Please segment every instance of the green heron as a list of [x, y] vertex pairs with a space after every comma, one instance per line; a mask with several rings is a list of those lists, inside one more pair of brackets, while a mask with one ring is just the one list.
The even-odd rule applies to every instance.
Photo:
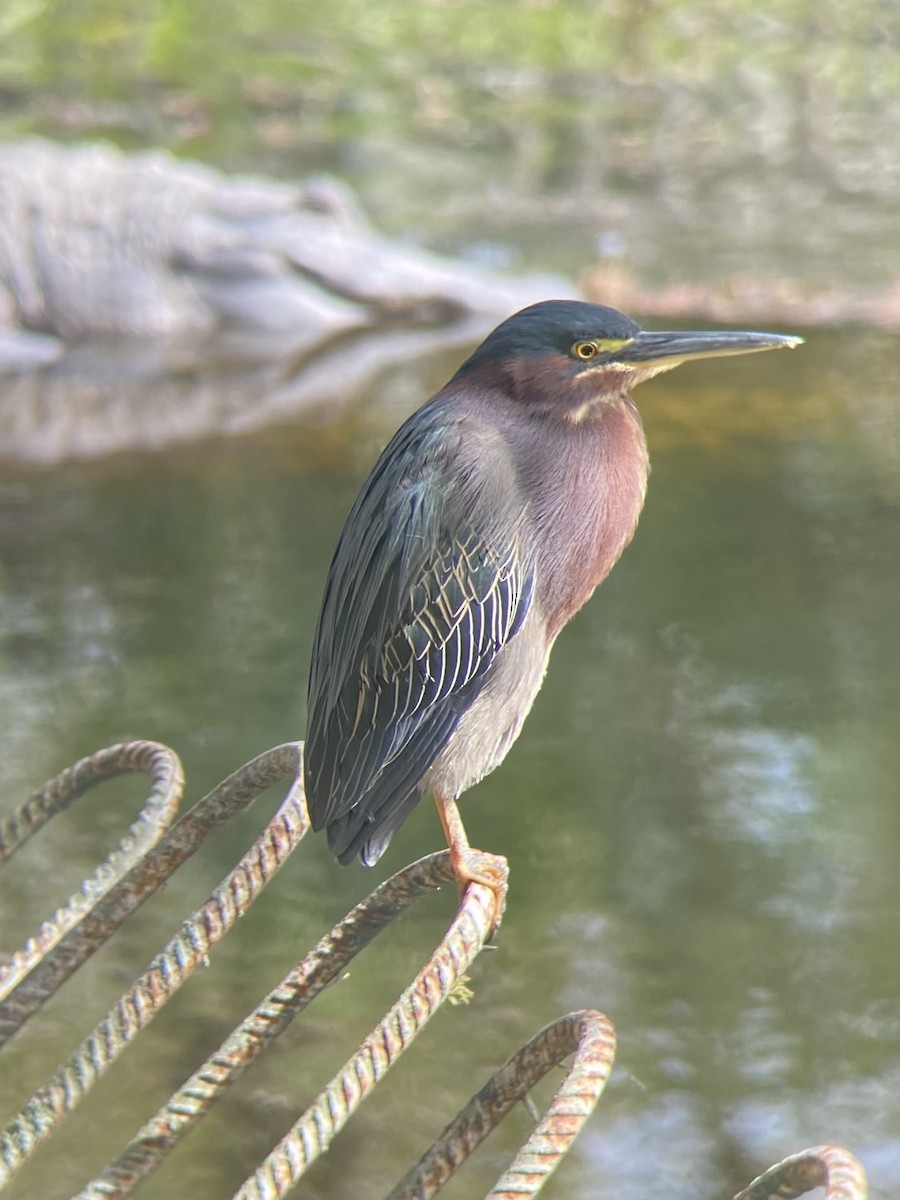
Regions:
[[691, 359], [797, 346], [802, 339], [758, 332], [650, 332], [611, 307], [552, 299], [526, 308], [499, 324], [442, 389], [406, 420], [379, 458], [349, 514], [331, 565], [314, 642], [309, 688], [305, 772], [307, 800], [313, 829], [327, 829], [329, 846], [340, 862], [373, 865], [423, 795], [435, 796], [460, 892], [470, 880], [501, 890], [505, 860], [470, 848], [455, 803], [460, 794], [498, 766], [515, 741], [543, 680], [551, 648], [560, 631], [606, 577], [634, 534], [647, 487], [648, 455], [640, 417], [630, 394], [635, 385]]

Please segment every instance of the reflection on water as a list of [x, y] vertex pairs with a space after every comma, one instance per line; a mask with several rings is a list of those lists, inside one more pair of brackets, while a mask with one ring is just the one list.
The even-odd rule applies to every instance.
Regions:
[[[876, 1197], [897, 1194], [896, 737], [894, 365], [886, 338], [814, 335], [803, 352], [687, 368], [638, 392], [655, 468], [638, 537], [600, 593], [559, 640], [545, 688], [510, 759], [463, 803], [474, 843], [509, 854], [513, 887], [498, 950], [478, 961], [471, 1006], [442, 1013], [297, 1194], [344, 1200], [384, 1192], [496, 1064], [545, 1022], [567, 1009], [594, 1005], [611, 1014], [621, 1035], [618, 1066], [598, 1113], [547, 1194], [582, 1199], [730, 1194], [778, 1156], [827, 1139], [846, 1143], [865, 1160]], [[4, 805], [80, 755], [129, 735], [160, 738], [183, 754], [192, 798], [262, 748], [301, 734], [311, 630], [334, 540], [361, 477], [408, 402], [440, 384], [454, 364], [449, 357], [391, 369], [360, 413], [244, 439], [62, 468], [7, 472], [0, 495]], [[52, 1163], [37, 1161], [13, 1196], [65, 1196], [119, 1145], [313, 940], [389, 871], [441, 844], [436, 816], [423, 805], [374, 872], [338, 869], [318, 837], [306, 844], [240, 925], [55, 1140]], [[449, 918], [452, 896], [423, 903], [320, 999], [142, 1194], [214, 1197], [229, 1193], [354, 1047], [410, 976]], [[11, 1114], [236, 858], [263, 819], [252, 813], [215, 839], [5, 1052], [2, 1109]], [[62, 898], [119, 828], [112, 788], [40, 836], [0, 878], [0, 921], [6, 950]], [[446, 1194], [459, 1200], [486, 1191], [525, 1127], [525, 1115], [495, 1136]]]

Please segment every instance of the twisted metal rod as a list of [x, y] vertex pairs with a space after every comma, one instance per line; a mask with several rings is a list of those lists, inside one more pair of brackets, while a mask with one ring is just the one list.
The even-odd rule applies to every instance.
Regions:
[[[30, 797], [0, 828], [0, 862], [14, 854], [50, 817], [100, 781], [128, 772], [147, 772], [154, 781], [150, 797], [126, 836], [76, 895], [23, 948], [0, 976], [10, 994], [0, 1009], [0, 1044], [218, 827], [272, 784], [293, 777], [286, 798], [253, 846], [76, 1051], [0, 1136], [0, 1186], [10, 1177], [169, 998], [255, 898], [303, 837], [309, 824], [302, 789], [302, 744], [290, 743], [272, 749], [241, 768], [200, 801], [153, 849], [176, 808], [184, 786], [180, 762], [172, 750], [153, 742], [131, 742], [108, 748], [76, 763]], [[613, 1026], [602, 1014], [587, 1009], [554, 1021], [517, 1052], [473, 1098], [386, 1200], [425, 1200], [435, 1194], [497, 1124], [551, 1068], [573, 1053], [573, 1061], [546, 1113], [486, 1199], [509, 1200], [538, 1194], [602, 1094], [616, 1050]], [[249, 1064], [392, 918], [453, 877], [446, 850], [406, 867], [362, 902], [276, 987], [113, 1161], [74, 1200], [124, 1196], [148, 1174]], [[287, 1194], [454, 988], [501, 919], [506, 896], [472, 884], [451, 927], [425, 967], [359, 1049], [236, 1194], [234, 1200], [277, 1200]], [[734, 1200], [787, 1200], [824, 1185], [827, 1200], [867, 1200], [863, 1166], [844, 1148], [827, 1144], [800, 1152], [771, 1167]]]
[[563, 1016], [545, 1027], [500, 1068], [449, 1125], [385, 1200], [429, 1200], [502, 1120], [550, 1070], [574, 1053], [574, 1059], [545, 1114], [490, 1193], [487, 1200], [509, 1200], [537, 1194], [568, 1150], [597, 1103], [607, 1081], [615, 1056], [615, 1031], [607, 1016], [589, 1009]]
[[[280, 833], [273, 827], [273, 835], [302, 837], [302, 832], [294, 832], [299, 824], [306, 828], [307, 818], [302, 793], [302, 744], [287, 743], [267, 751], [240, 768], [199, 801], [171, 827], [167, 834], [94, 904], [92, 908], [0, 1003], [0, 1047], [4, 1044], [91, 955], [111, 937], [128, 915], [148, 899], [188, 857], [198, 849], [210, 834], [243, 809], [263, 791], [286, 778], [293, 777], [301, 796], [282, 814], [285, 821], [290, 814], [290, 828]], [[128, 743], [120, 750], [125, 761]]]
[[[409, 909], [417, 900], [454, 880], [448, 851], [442, 851], [411, 864], [380, 885], [327, 934], [308, 955], [287, 974], [121, 1151], [73, 1200], [117, 1200], [128, 1195], [140, 1180], [151, 1173], [189, 1130], [193, 1128], [219, 1098], [327, 985], [339, 975], [353, 958], [397, 917]], [[467, 905], [476, 903], [467, 897]]]
[[462, 979], [463, 974], [498, 925], [505, 901], [505, 886], [500, 896], [481, 885], [469, 884], [463, 904], [431, 959], [350, 1059], [235, 1194], [232, 1200], [279, 1200], [289, 1192], [312, 1161], [321, 1155], [357, 1108]]
[[771, 1167], [735, 1196], [734, 1200], [791, 1200], [819, 1187], [825, 1187], [825, 1200], [865, 1200], [868, 1194], [865, 1170], [855, 1156], [843, 1147], [826, 1144], [806, 1149], [788, 1157]]
[[[131, 910], [157, 887], [174, 867], [161, 874], [162, 864], [179, 863], [200, 844], [216, 824], [241, 809], [260, 792], [287, 776], [293, 779], [287, 795], [259, 837], [193, 916], [189, 919], [56, 1073], [36, 1092], [0, 1136], [0, 1185], [9, 1180], [120, 1054], [127, 1044], [147, 1025], [271, 879], [305, 834], [308, 824], [302, 784], [302, 745], [290, 742], [260, 756], [230, 777], [177, 824], [157, 850], [153, 852], [115, 888], [117, 909]], [[142, 888], [136, 897], [129, 890], [129, 881], [137, 874]], [[148, 874], [146, 864], [151, 861], [155, 864]]]
[[147, 774], [152, 781], [151, 791], [140, 813], [113, 850], [67, 901], [0, 968], [0, 1000], [4, 999], [55, 946], [69, 933], [158, 841], [174, 818], [183, 795], [184, 779], [180, 759], [169, 747], [150, 741], [132, 741], [105, 748], [73, 764], [35, 792], [9, 817], [0, 824], [0, 863], [9, 860], [47, 821], [97, 785], [124, 774]]

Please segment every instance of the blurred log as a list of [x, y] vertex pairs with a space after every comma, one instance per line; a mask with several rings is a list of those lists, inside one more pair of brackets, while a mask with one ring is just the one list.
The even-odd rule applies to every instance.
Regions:
[[888, 330], [900, 329], [900, 284], [867, 291], [845, 287], [812, 291], [789, 280], [767, 280], [736, 277], [719, 283], [685, 282], [653, 289], [642, 286], [628, 266], [618, 261], [599, 265], [589, 271], [581, 282], [587, 298], [631, 313], [682, 320], [701, 318], [729, 324], [760, 326], [776, 324], [804, 327], [827, 325], [867, 324]]

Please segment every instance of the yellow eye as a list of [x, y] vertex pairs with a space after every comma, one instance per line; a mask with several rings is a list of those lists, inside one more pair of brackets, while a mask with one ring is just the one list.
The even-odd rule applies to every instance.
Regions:
[[573, 344], [571, 351], [572, 355], [582, 361], [587, 361], [599, 355], [613, 354], [627, 346], [632, 342], [634, 338], [609, 338], [587, 341], [579, 341]]

